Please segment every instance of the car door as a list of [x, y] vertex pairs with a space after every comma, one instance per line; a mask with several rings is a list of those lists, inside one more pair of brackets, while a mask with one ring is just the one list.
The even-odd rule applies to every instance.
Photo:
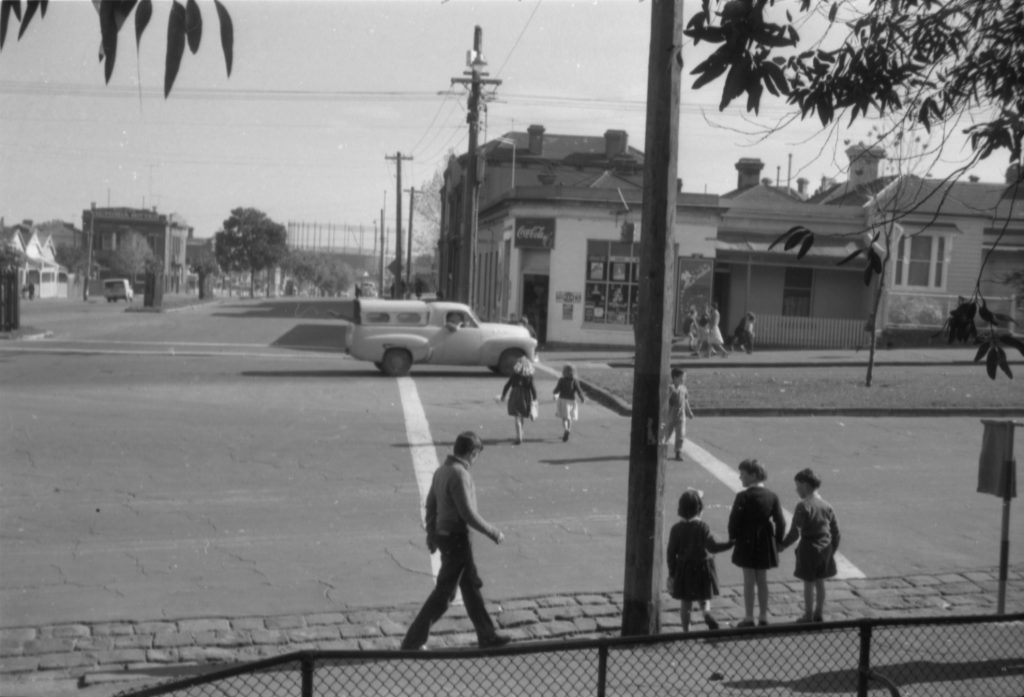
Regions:
[[[437, 341], [430, 363], [454, 365], [479, 365], [482, 340], [482, 330], [468, 314], [458, 311], [449, 311], [445, 319], [445, 325], [437, 337]], [[452, 322], [453, 316], [457, 316], [458, 322]]]

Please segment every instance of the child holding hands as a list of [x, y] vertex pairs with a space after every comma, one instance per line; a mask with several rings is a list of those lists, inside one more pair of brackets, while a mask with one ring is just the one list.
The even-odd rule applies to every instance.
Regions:
[[713, 554], [733, 547], [732, 541], [718, 542], [712, 534], [708, 525], [700, 519], [703, 506], [701, 491], [689, 488], [679, 498], [678, 513], [682, 520], [674, 525], [670, 532], [666, 558], [669, 570], [669, 590], [672, 597], [681, 600], [681, 616], [683, 631], [689, 631], [691, 610], [695, 601], [701, 607], [708, 630], [716, 630], [720, 626], [710, 612], [710, 599], [720, 593]]
[[562, 422], [564, 432], [562, 438], [563, 442], [568, 442], [573, 422], [578, 420], [578, 402], [583, 403], [585, 399], [576, 376], [574, 367], [570, 364], [563, 367], [562, 376], [558, 381], [554, 390], [554, 395], [556, 399], [556, 414]]
[[805, 613], [797, 623], [822, 622], [825, 599], [825, 579], [834, 577], [837, 573], [834, 555], [840, 541], [840, 535], [834, 510], [818, 493], [822, 480], [810, 469], [803, 469], [794, 477], [797, 494], [802, 498], [795, 508], [790, 530], [781, 544], [786, 548], [800, 538], [795, 554], [796, 560], [795, 576], [804, 582]]

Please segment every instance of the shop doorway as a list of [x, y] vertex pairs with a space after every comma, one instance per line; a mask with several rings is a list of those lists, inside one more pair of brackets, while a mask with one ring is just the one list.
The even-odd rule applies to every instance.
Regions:
[[539, 344], [544, 344], [546, 340], [549, 275], [523, 274], [522, 315], [527, 318], [536, 331]]

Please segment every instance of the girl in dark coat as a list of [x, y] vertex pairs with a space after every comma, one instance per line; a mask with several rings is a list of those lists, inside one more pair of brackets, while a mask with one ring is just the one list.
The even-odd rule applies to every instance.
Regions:
[[759, 611], [758, 625], [767, 625], [768, 605], [767, 570], [778, 566], [778, 548], [785, 534], [785, 521], [779, 497], [763, 485], [767, 477], [764, 467], [755, 459], [747, 459], [739, 464], [739, 474], [741, 482], [745, 488], [736, 495], [729, 518], [728, 529], [730, 539], [735, 541], [732, 557], [733, 563], [743, 569], [745, 617], [736, 627], [754, 626], [754, 593], [756, 588]]
[[515, 418], [516, 444], [522, 444], [524, 435], [524, 423], [527, 418], [531, 418], [533, 405], [537, 398], [537, 393], [533, 381], [533, 363], [523, 355], [515, 365], [512, 374], [506, 383], [499, 398], [503, 402], [508, 394], [507, 413]]
[[713, 554], [730, 549], [732, 541], [720, 542], [715, 539], [708, 526], [700, 517], [703, 505], [700, 491], [688, 488], [679, 499], [678, 514], [683, 519], [672, 527], [667, 548], [667, 559], [669, 570], [669, 589], [672, 597], [681, 600], [681, 616], [683, 632], [689, 630], [692, 605], [697, 602], [703, 612], [706, 625], [709, 630], [719, 629], [719, 625], [710, 612], [710, 599], [719, 594], [717, 572]]

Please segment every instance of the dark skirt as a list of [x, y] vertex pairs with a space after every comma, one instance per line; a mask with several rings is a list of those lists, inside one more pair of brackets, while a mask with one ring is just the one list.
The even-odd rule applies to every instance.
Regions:
[[770, 569], [778, 566], [778, 551], [775, 539], [770, 527], [762, 527], [752, 536], [737, 539], [732, 554], [732, 563], [742, 568], [761, 569]]
[[529, 389], [525, 387], [513, 386], [509, 392], [507, 403], [507, 411], [509, 415], [529, 418], [533, 399]]
[[710, 558], [705, 560], [683, 561], [676, 570], [672, 592], [672, 597], [686, 601], [699, 601], [708, 600], [715, 596], [719, 595], [719, 586], [714, 558]]

